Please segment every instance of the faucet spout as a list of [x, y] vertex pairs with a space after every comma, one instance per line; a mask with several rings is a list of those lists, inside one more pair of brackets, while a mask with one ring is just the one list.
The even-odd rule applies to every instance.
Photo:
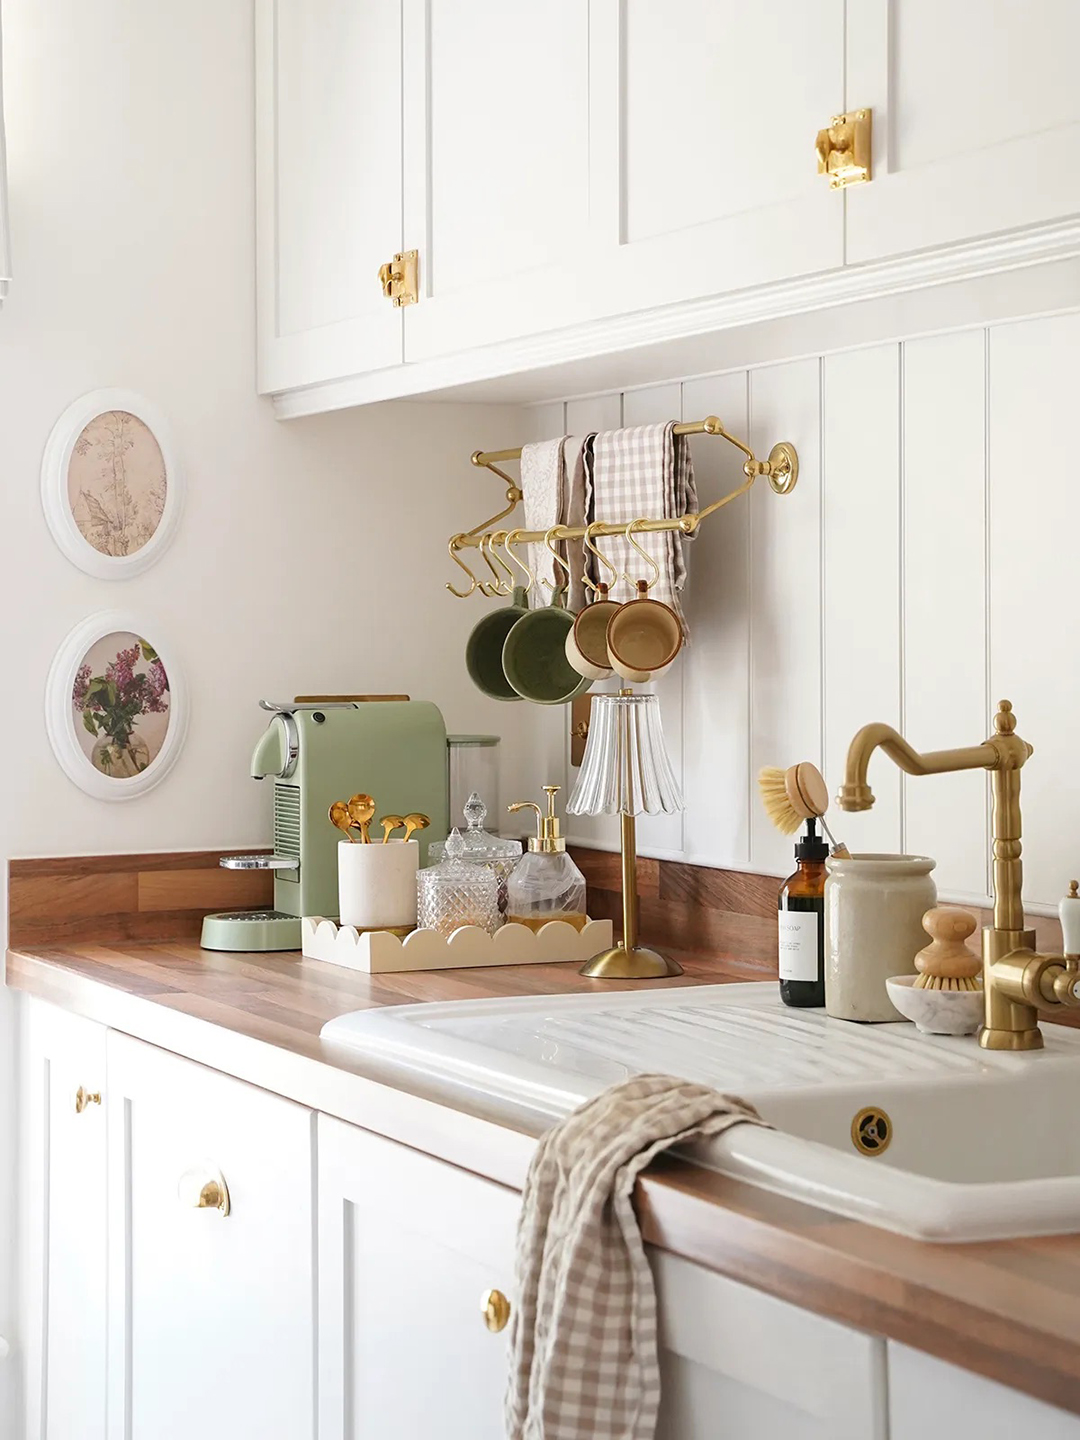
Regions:
[[861, 811], [872, 808], [874, 797], [867, 780], [869, 761], [875, 750], [880, 749], [904, 772], [914, 776], [920, 776], [979, 768], [993, 769], [998, 761], [998, 753], [993, 741], [970, 747], [921, 753], [916, 751], [892, 726], [879, 722], [866, 725], [857, 732], [849, 747], [844, 782], [837, 796], [839, 807], [846, 811]]

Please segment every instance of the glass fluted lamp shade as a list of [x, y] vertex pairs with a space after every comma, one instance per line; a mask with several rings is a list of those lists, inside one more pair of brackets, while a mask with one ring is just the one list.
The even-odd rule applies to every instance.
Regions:
[[668, 758], [657, 695], [649, 694], [606, 694], [593, 696], [587, 743], [578, 780], [567, 809], [573, 814], [617, 814], [626, 815], [675, 813], [683, 808], [682, 794]]
[[681, 967], [667, 956], [638, 943], [639, 913], [636, 867], [636, 815], [643, 814], [674, 813], [683, 807], [682, 795], [669, 761], [663, 735], [658, 698], [655, 694], [636, 695], [627, 690], [617, 695], [597, 695], [592, 702], [587, 744], [578, 781], [567, 809], [574, 814], [620, 814], [623, 917], [623, 937], [617, 945], [589, 959], [581, 973], [592, 978], [661, 978], [681, 974]]

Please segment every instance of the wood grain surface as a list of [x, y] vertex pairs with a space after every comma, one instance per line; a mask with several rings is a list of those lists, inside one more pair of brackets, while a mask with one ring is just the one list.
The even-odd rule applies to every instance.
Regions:
[[[482, 1101], [463, 1109], [380, 1072], [356, 1052], [337, 1051], [318, 1039], [324, 1021], [352, 1010], [412, 1002], [712, 983], [761, 977], [762, 966], [734, 955], [679, 955], [687, 970], [678, 980], [604, 983], [582, 979], [575, 966], [504, 967], [369, 977], [292, 955], [243, 956], [203, 952], [190, 943], [83, 943], [41, 950], [13, 949], [8, 953], [8, 985], [501, 1182], [521, 1188], [536, 1137], [484, 1114]], [[928, 1245], [856, 1223], [669, 1158], [653, 1165], [637, 1193], [644, 1232], [652, 1243], [822, 1315], [907, 1343], [1080, 1415], [1080, 1236], [961, 1245]]]

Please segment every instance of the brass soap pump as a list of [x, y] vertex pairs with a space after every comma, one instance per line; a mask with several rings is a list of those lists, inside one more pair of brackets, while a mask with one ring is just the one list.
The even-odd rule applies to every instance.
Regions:
[[555, 811], [555, 798], [561, 787], [556, 785], [543, 786], [547, 799], [547, 813], [535, 802], [515, 802], [507, 807], [511, 814], [530, 808], [537, 813], [537, 833], [528, 839], [526, 852], [509, 877], [506, 923], [520, 923], [535, 931], [550, 921], [562, 920], [580, 931], [586, 923], [586, 883], [581, 871], [566, 851], [566, 842], [561, 833], [561, 822]]

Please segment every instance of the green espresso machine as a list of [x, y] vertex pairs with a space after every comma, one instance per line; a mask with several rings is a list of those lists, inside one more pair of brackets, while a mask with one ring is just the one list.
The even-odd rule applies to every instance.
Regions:
[[251, 952], [298, 950], [301, 943], [301, 917], [316, 915], [337, 917], [337, 855], [341, 834], [327, 818], [330, 804], [360, 791], [373, 795], [380, 814], [420, 811], [430, 816], [431, 826], [417, 835], [423, 867], [429, 841], [445, 839], [448, 832], [448, 769], [447, 738], [443, 717], [434, 703], [397, 698], [307, 697], [292, 703], [259, 702], [272, 718], [254, 750], [250, 775], [273, 784], [273, 853], [224, 857], [220, 865], [232, 869], [271, 869], [274, 873], [274, 909], [222, 912], [204, 917], [201, 946], [214, 951]]

